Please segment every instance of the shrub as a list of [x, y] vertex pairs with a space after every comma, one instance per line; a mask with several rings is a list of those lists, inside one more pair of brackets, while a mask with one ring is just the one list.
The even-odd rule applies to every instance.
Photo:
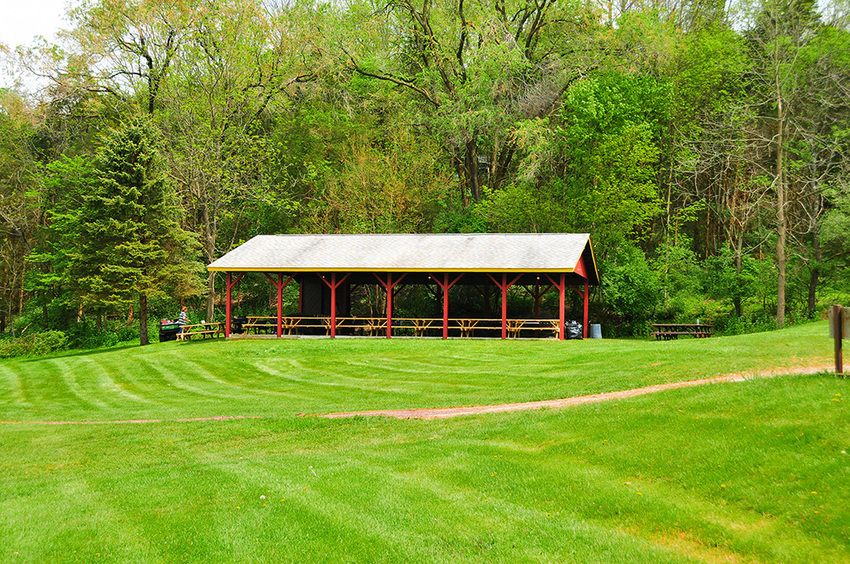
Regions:
[[[98, 328], [89, 322], [84, 321], [72, 325], [68, 332], [69, 336], [69, 344], [70, 348], [79, 349], [92, 349], [115, 346], [120, 343], [139, 339], [139, 330], [138, 325], [134, 324], [130, 326], [124, 325], [119, 325], [113, 329], [103, 328]], [[157, 326], [149, 322], [149, 331]]]
[[10, 358], [24, 356], [41, 356], [53, 352], [67, 349], [69, 342], [68, 336], [64, 332], [58, 331], [44, 331], [46, 332], [35, 333], [13, 340], [0, 344], [0, 358]]

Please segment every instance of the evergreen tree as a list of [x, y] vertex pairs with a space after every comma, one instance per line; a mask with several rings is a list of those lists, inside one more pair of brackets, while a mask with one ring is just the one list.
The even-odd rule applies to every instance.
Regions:
[[160, 152], [158, 132], [148, 118], [133, 117], [117, 128], [108, 132], [94, 162], [94, 182], [90, 192], [84, 196], [77, 222], [77, 236], [70, 267], [79, 287], [82, 308], [102, 311], [131, 306], [138, 295], [140, 322], [140, 343], [148, 345], [147, 298], [164, 296], [170, 290], [180, 298], [198, 292], [195, 273], [201, 266], [188, 257], [198, 248], [196, 238], [179, 226], [181, 212], [173, 183], [167, 173], [167, 165]]

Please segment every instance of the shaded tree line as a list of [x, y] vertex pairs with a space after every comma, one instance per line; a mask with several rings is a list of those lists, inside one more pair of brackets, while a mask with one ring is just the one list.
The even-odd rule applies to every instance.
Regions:
[[85, 0], [72, 9], [60, 45], [2, 46], [6, 64], [48, 85], [35, 95], [15, 86], [0, 93], [0, 333], [61, 328], [119, 318], [125, 323], [150, 315], [164, 316], [185, 300], [209, 320], [216, 317], [216, 279], [200, 267], [256, 234], [302, 232], [590, 232], [604, 281], [594, 301], [595, 316], [620, 334], [644, 334], [651, 319], [714, 319], [732, 331], [818, 316], [826, 304], [850, 295], [850, 37], [845, 4], [800, 0], [770, 0], [725, 4], [703, 0], [569, 3], [544, 0], [281, 2], [254, 0], [167, 2], [159, 0]]

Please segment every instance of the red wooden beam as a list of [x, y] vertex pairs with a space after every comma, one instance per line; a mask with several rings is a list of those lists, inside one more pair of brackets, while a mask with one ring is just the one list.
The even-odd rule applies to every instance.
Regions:
[[330, 333], [330, 338], [335, 338], [336, 334], [336, 289], [349, 277], [351, 273], [347, 273], [337, 281], [337, 273], [331, 273], [331, 281], [329, 282], [324, 276], [320, 276], [321, 280], [330, 287], [331, 293], [331, 307], [330, 316], [331, 320]]
[[442, 290], [443, 294], [443, 339], [447, 339], [448, 335], [448, 295], [449, 289], [459, 281], [464, 275], [463, 273], [459, 274], [454, 280], [450, 281], [449, 278], [449, 273], [444, 273], [442, 283], [436, 275], [432, 275], [432, 277]]
[[506, 322], [507, 316], [507, 290], [519, 280], [522, 274], [517, 275], [509, 284], [507, 278], [507, 273], [502, 273], [502, 279], [501, 283], [494, 277], [488, 273], [488, 277], [502, 290], [502, 330], [501, 339], [507, 339], [507, 326]]
[[386, 283], [382, 280], [378, 274], [374, 274], [375, 277], [379, 282], [387, 291], [387, 338], [391, 338], [392, 334], [392, 301], [393, 289], [405, 278], [407, 274], [403, 274], [395, 281], [392, 280], [392, 273], [388, 273]]
[[294, 276], [289, 276], [285, 283], [283, 280], [283, 273], [278, 273], [278, 280], [276, 281], [267, 273], [263, 273], [267, 278], [277, 289], [277, 336], [279, 339], [282, 335], [282, 294], [283, 290], [289, 282], [293, 280]]
[[547, 272], [546, 276], [554, 287], [555, 286], [559, 291], [559, 339], [564, 341], [565, 337], [565, 290], [566, 286], [565, 281], [565, 274], [561, 272], [557, 283]]
[[231, 320], [231, 297], [232, 288], [241, 280], [244, 275], [244, 273], [239, 274], [235, 281], [232, 281], [232, 273], [227, 271], [226, 290], [226, 312], [225, 333], [225, 337], [229, 338], [230, 334]]

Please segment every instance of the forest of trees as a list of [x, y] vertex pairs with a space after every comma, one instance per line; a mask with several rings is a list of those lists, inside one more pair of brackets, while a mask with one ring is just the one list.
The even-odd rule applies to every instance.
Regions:
[[[645, 334], [651, 320], [711, 320], [728, 333], [775, 326], [822, 315], [825, 305], [850, 297], [850, 12], [847, 1], [757, 0], [726, 3], [715, 0], [353, 0], [330, 3], [313, 0], [83, 0], [72, 8], [60, 42], [2, 47], [2, 72], [19, 77], [19, 86], [0, 90], [0, 333], [7, 335], [116, 323], [131, 325], [143, 318], [174, 315], [182, 301], [207, 319], [217, 318], [222, 284], [202, 267], [258, 233], [587, 232], [592, 236], [603, 284], [593, 294], [592, 316], [606, 324], [608, 334]], [[255, 285], [259, 307], [268, 297], [267, 284]]]

